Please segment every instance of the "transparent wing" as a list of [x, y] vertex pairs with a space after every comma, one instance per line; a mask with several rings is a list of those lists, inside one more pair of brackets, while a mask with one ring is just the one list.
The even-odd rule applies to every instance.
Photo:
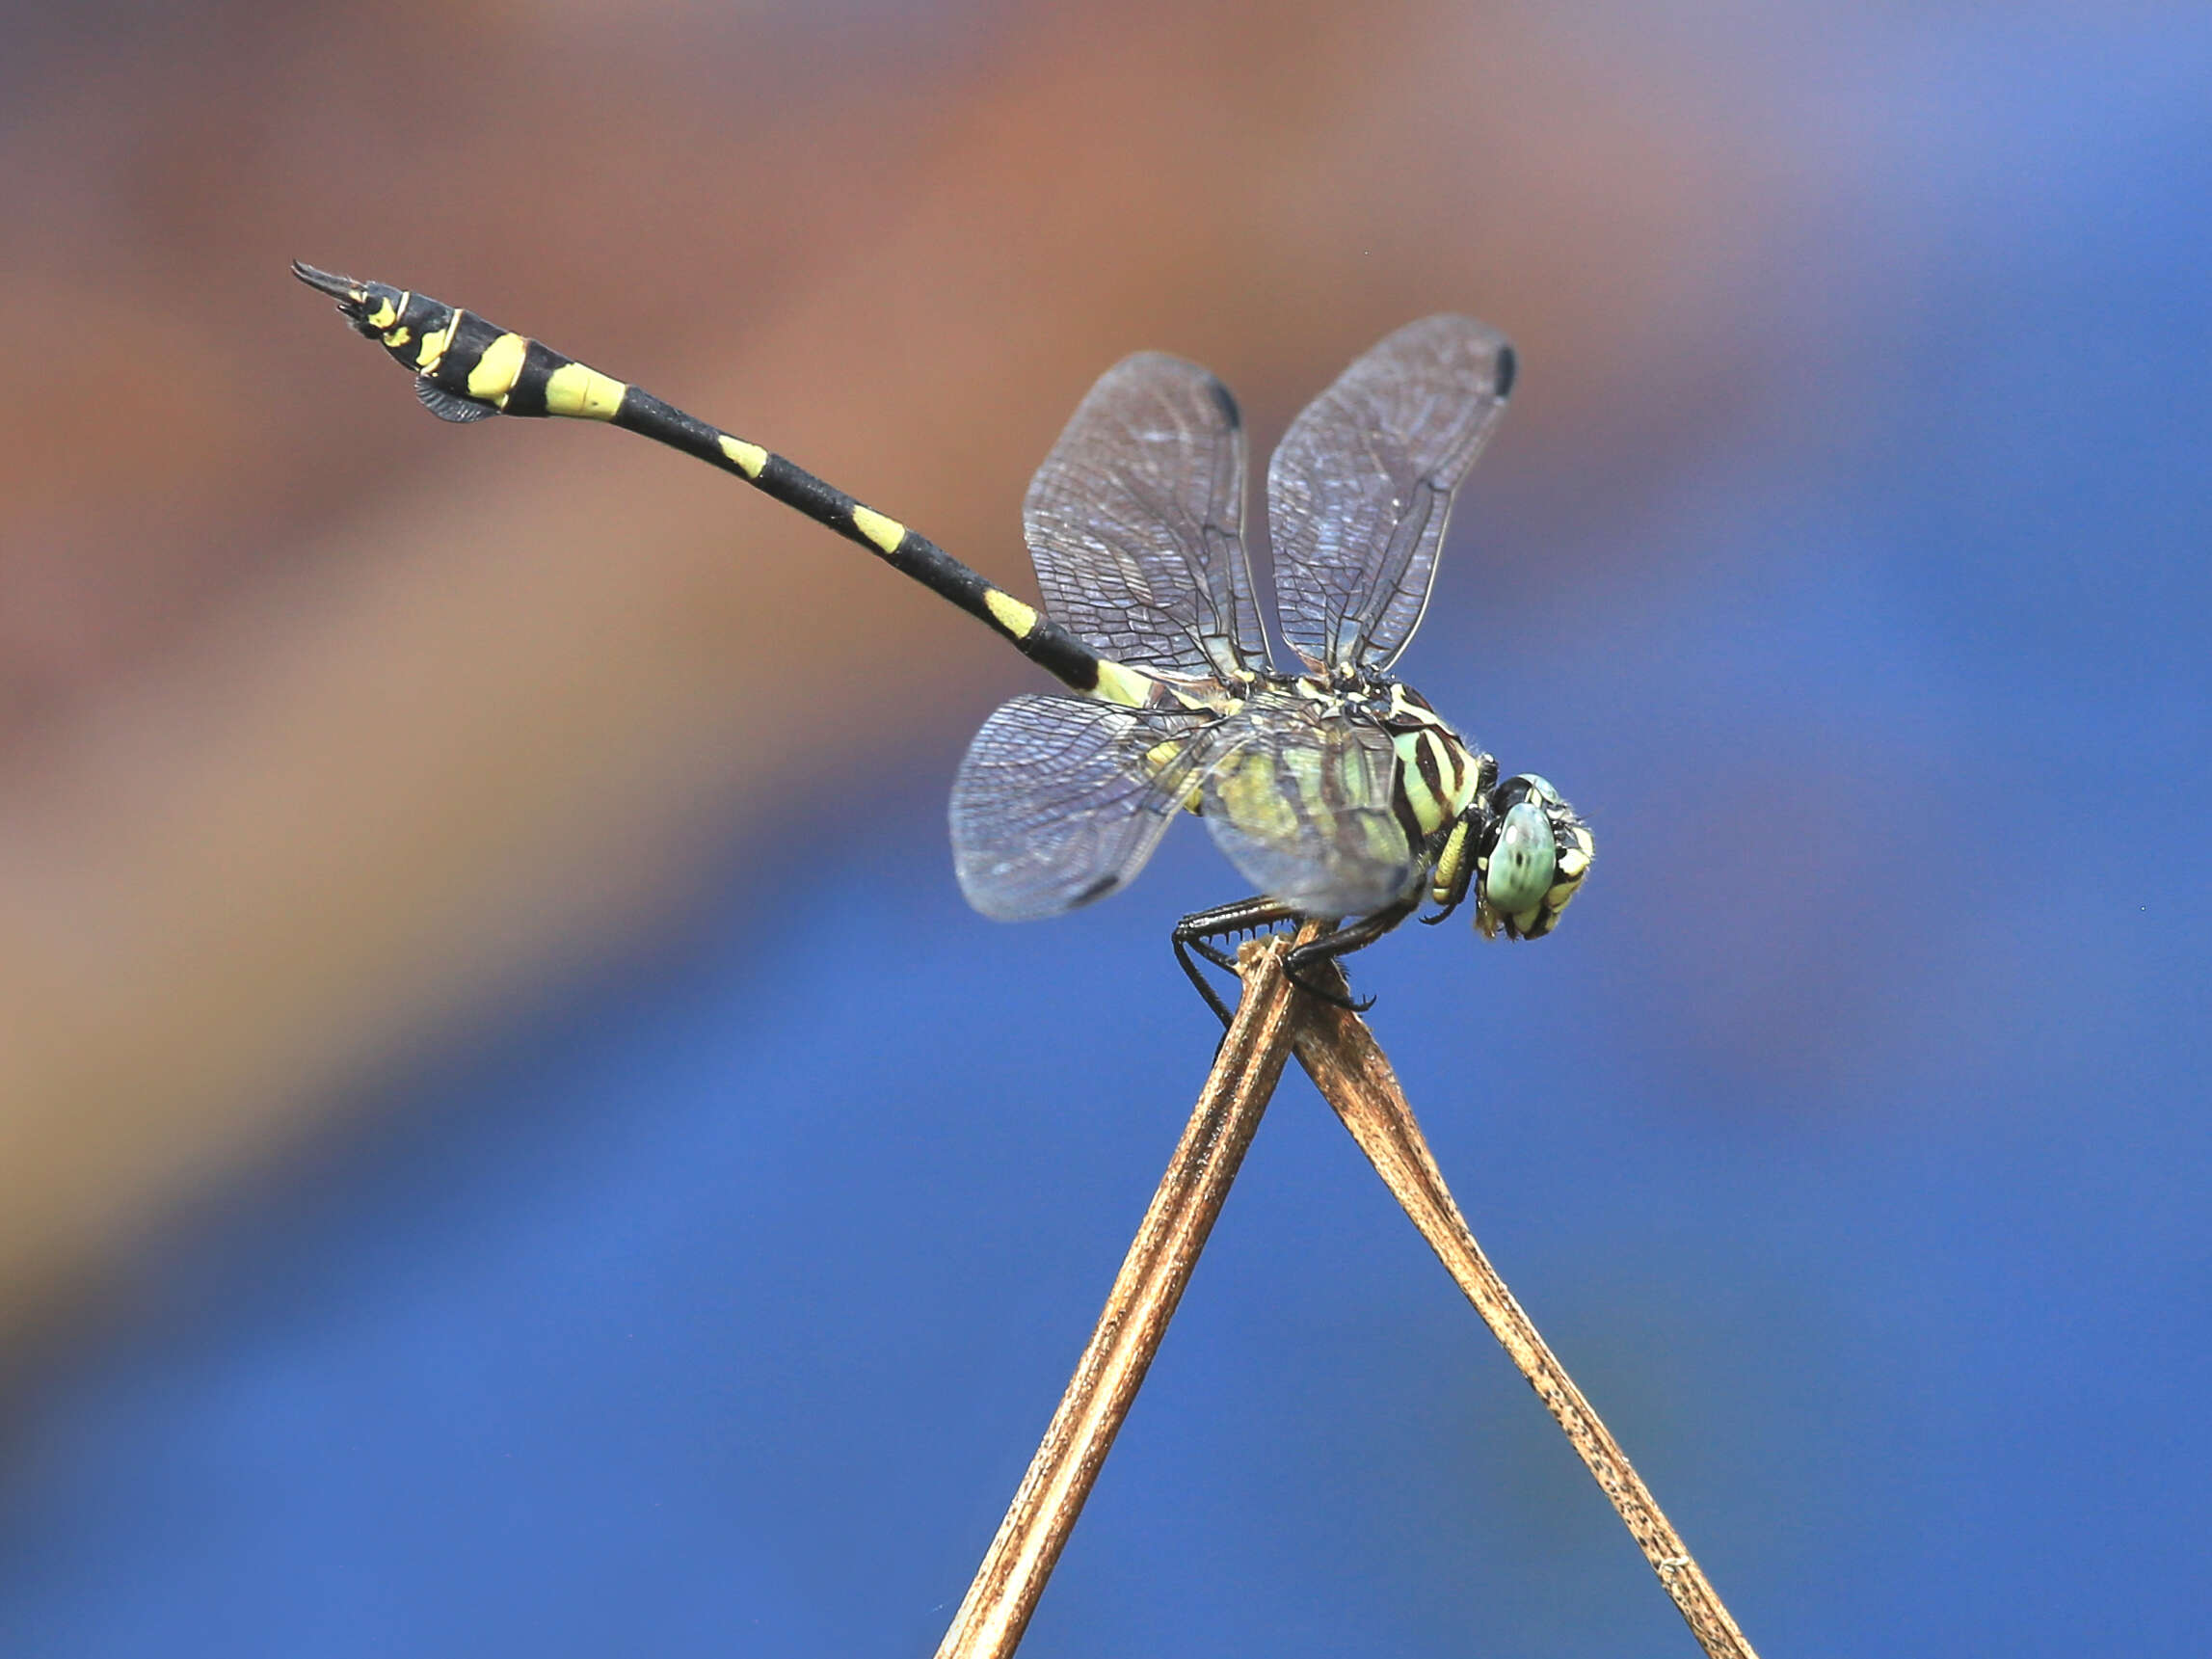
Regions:
[[1294, 420], [1269, 463], [1267, 489], [1278, 602], [1284, 637], [1311, 667], [1388, 668], [1407, 644], [1426, 606], [1453, 494], [1503, 413], [1515, 372], [1512, 349], [1501, 334], [1469, 318], [1438, 314], [1399, 329], [1358, 360]]
[[956, 876], [971, 904], [985, 916], [1009, 922], [1055, 915], [1114, 892], [1136, 875], [1191, 792], [1193, 777], [1219, 724], [1214, 716], [1137, 711], [1071, 697], [1030, 694], [1015, 698], [997, 710], [979, 731], [958, 769], [949, 805]]
[[1235, 681], [1247, 664], [1264, 667], [1267, 658], [1243, 544], [1245, 452], [1240, 415], [1227, 388], [1202, 367], [1154, 352], [1128, 358], [1096, 382], [1033, 479], [1025, 503], [1025, 527], [1047, 614], [1107, 655], [1134, 665], [1180, 675]]
[[1396, 756], [1389, 735], [1375, 728], [1318, 717], [1311, 703], [1257, 699], [1224, 725], [1202, 783], [1205, 820], [1217, 845], [1255, 888], [1312, 916], [1338, 917], [1365, 915], [1403, 896], [1425, 871], [1392, 807]]

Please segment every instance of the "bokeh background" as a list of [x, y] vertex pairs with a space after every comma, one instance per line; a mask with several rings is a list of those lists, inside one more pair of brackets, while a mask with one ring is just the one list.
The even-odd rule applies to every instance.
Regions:
[[[284, 267], [296, 255], [470, 305], [786, 450], [1025, 592], [1024, 481], [1096, 372], [1145, 346], [1208, 361], [1241, 393], [1262, 453], [1303, 400], [1382, 332], [1440, 308], [1495, 320], [1523, 349], [1514, 413], [1467, 491], [1409, 677], [1503, 762], [1551, 775], [1598, 825], [1601, 861], [1559, 935], [1525, 949], [1411, 928], [1356, 963], [1375, 1022], [1480, 1237], [1628, 1445], [1755, 1641], [1770, 1654], [2200, 1652], [2212, 1612], [2207, 1051], [2212, 17], [2201, 6], [1292, 4], [213, 4], [9, 6], [0, 92], [0, 289], [12, 358], [0, 462], [0, 1650], [30, 1655], [923, 1654], [947, 1620], [1062, 1383], [1207, 1064], [1213, 1030], [1167, 957], [1170, 919], [1235, 890], [1197, 826], [1179, 830], [1134, 892], [1060, 923], [1005, 928], [967, 912], [950, 878], [942, 804], [969, 732], [1034, 672], [916, 587], [702, 467], [581, 425], [440, 426]], [[1031, 1654], [1688, 1653], [1692, 1645], [1592, 1485], [1308, 1086], [1283, 1088], [1155, 1373], [1032, 1628]]]

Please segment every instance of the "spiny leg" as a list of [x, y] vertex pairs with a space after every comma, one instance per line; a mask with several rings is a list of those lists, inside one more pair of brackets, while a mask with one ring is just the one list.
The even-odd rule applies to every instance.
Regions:
[[1285, 957], [1284, 972], [1291, 982], [1320, 1000], [1357, 1014], [1373, 1007], [1373, 997], [1356, 1000], [1313, 983], [1302, 975], [1316, 964], [1335, 960], [1375, 942], [1401, 923], [1422, 902], [1419, 889], [1399, 901], [1317, 939], [1293, 948]]
[[[1303, 912], [1279, 900], [1257, 896], [1184, 917], [1171, 935], [1178, 962], [1202, 997], [1226, 1026], [1231, 1013], [1191, 957], [1193, 952], [1227, 972], [1237, 972], [1236, 957], [1214, 941], [1270, 929], [1284, 923], [1307, 920]], [[1284, 959], [1285, 976], [1295, 987], [1318, 1000], [1356, 1013], [1372, 1008], [1374, 999], [1355, 1000], [1307, 977], [1307, 971], [1319, 963], [1333, 961], [1374, 942], [1401, 923], [1421, 902], [1418, 891], [1390, 906], [1293, 949]]]
[[1177, 924], [1171, 936], [1177, 962], [1210, 1007], [1227, 1028], [1233, 1015], [1191, 957], [1192, 950], [1207, 961], [1233, 975], [1237, 970], [1236, 957], [1213, 942], [1244, 933], [1254, 933], [1303, 919], [1296, 909], [1262, 896], [1254, 896], [1185, 916]]

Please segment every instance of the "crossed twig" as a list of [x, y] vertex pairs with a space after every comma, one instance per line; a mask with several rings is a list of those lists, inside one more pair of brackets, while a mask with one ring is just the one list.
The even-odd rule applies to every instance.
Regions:
[[1384, 1056], [1357, 1013], [1297, 993], [1283, 976], [1282, 959], [1290, 941], [1274, 937], [1245, 945], [1239, 958], [1243, 995], [1194, 1110], [1117, 1276], [1096, 1327], [1003, 1521], [938, 1650], [937, 1659], [1005, 1659], [1013, 1653], [1169, 1323], [1288, 1058], [1294, 1055], [1588, 1467], [1710, 1659], [1757, 1659], [1748, 1643], [1622, 1451], [1495, 1271], [1469, 1231]]

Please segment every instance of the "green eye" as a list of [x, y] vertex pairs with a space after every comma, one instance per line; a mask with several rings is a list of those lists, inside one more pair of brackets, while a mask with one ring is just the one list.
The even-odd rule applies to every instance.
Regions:
[[1542, 809], [1528, 799], [1507, 810], [1490, 857], [1484, 882], [1484, 895], [1494, 911], [1506, 917], [1519, 916], [1537, 908], [1554, 881], [1556, 863], [1555, 840], [1550, 822]]

